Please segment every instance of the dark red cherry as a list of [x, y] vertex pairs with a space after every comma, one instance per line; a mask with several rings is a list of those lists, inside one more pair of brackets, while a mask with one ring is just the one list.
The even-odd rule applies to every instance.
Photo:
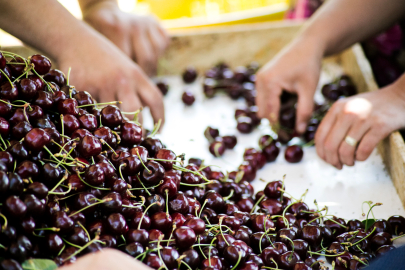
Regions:
[[[400, 235], [405, 232], [405, 218], [401, 216], [397, 215], [393, 215], [395, 216], [391, 216], [387, 221], [389, 222], [392, 229], [393, 234], [396, 235]], [[348, 224], [349, 226], [349, 223]]]
[[24, 59], [18, 56], [14, 56], [12, 57], [14, 58], [9, 61], [15, 63], [21, 63], [19, 64], [14, 64], [8, 63], [8, 65], [7, 65], [10, 69], [11, 70], [11, 74], [15, 77], [18, 77], [23, 74], [27, 64]]
[[128, 244], [123, 248], [123, 251], [133, 257], [136, 257], [144, 252], [144, 248], [140, 243], [136, 242], [132, 242]]
[[262, 153], [265, 157], [267, 162], [271, 162], [275, 161], [279, 154], [280, 150], [276, 143], [274, 141], [270, 143], [270, 144], [263, 148]]
[[[205, 223], [202, 219], [195, 217], [193, 217], [189, 219], [184, 223], [184, 226], [190, 227], [195, 233], [195, 234], [199, 235], [203, 233], [204, 232], [206, 227]], [[224, 225], [226, 225], [225, 223]]]
[[83, 114], [85, 115], [81, 115], [78, 119], [79, 122], [81, 127], [82, 128], [86, 129], [90, 131], [94, 131], [97, 127], [97, 120], [95, 116], [91, 114]]
[[109, 230], [112, 234], [119, 235], [124, 234], [128, 231], [128, 227], [126, 223], [126, 221], [123, 215], [119, 213], [112, 213], [114, 214], [110, 214], [107, 219], [107, 223]]
[[153, 157], [156, 155], [157, 151], [163, 148], [164, 148], [163, 145], [159, 139], [150, 138], [148, 137], [141, 142], [141, 146], [145, 147], [147, 149], [149, 156]]
[[189, 67], [185, 69], [185, 70], [182, 74], [183, 81], [186, 83], [191, 83], [195, 81], [197, 77], [197, 72], [194, 67]]
[[150, 254], [147, 254], [143, 262], [148, 266], [151, 268], [155, 269], [159, 269], [163, 266], [163, 262], [160, 259], [158, 255], [153, 253], [148, 253]]
[[193, 94], [192, 92], [191, 94], [191, 92], [187, 90], [183, 92], [182, 96], [182, 100], [185, 105], [190, 106], [195, 102], [195, 98]]
[[4, 69], [6, 66], [7, 61], [5, 56], [0, 52], [0, 69]]
[[86, 169], [85, 175], [85, 179], [88, 184], [95, 186], [99, 186], [103, 184], [105, 180], [105, 177], [104, 172], [100, 165], [99, 164], [95, 164], [90, 166]]
[[78, 107], [78, 103], [76, 99], [72, 98], [68, 98], [64, 100], [59, 102], [58, 105], [58, 112], [61, 114], [70, 114], [76, 116], [78, 116], [79, 112]]
[[161, 179], [162, 181], [165, 172], [164, 168], [160, 163], [151, 160], [146, 163], [146, 167], [143, 171], [141, 175], [141, 181], [147, 186], [152, 186], [158, 184]]
[[0, 136], [6, 137], [7, 136], [8, 136], [10, 130], [10, 126], [9, 122], [5, 119], [1, 117], [0, 118]]
[[189, 205], [187, 197], [183, 194], [177, 194], [176, 196], [169, 201], [169, 206], [170, 212], [175, 213], [173, 212], [178, 212], [184, 215], [188, 213]]
[[265, 210], [265, 212], [271, 215], [278, 215], [282, 213], [283, 209], [282, 203], [278, 200], [274, 199], [267, 199], [265, 200], [264, 200], [260, 203], [260, 207]]
[[[162, 149], [158, 150], [155, 157], [157, 158], [155, 159], [170, 160], [176, 160], [176, 154], [172, 151], [168, 149]], [[160, 160], [156, 161], [159, 162], [165, 169], [166, 170], [171, 170], [173, 167], [173, 162], [167, 161], [158, 161]]]
[[149, 232], [144, 229], [131, 229], [127, 232], [126, 236], [126, 240], [129, 242], [137, 242], [146, 247], [149, 241]]
[[3, 117], [7, 117], [11, 114], [12, 110], [12, 107], [8, 100], [2, 99], [0, 99], [0, 116]]
[[76, 117], [74, 115], [66, 114], [67, 115], [63, 115], [63, 125], [64, 131], [65, 133], [70, 135], [71, 134], [76, 130], [80, 128], [80, 124]]
[[272, 181], [267, 184], [264, 190], [264, 193], [267, 197], [272, 198], [278, 199], [281, 195], [281, 193], [280, 189], [283, 189], [283, 182], [279, 180], [274, 180], [276, 181]]
[[4, 82], [0, 87], [0, 97], [4, 99], [6, 99], [12, 101], [16, 100], [18, 97], [18, 90], [17, 86], [13, 83], [14, 84], [10, 84], [7, 80], [7, 82]]
[[224, 154], [226, 147], [225, 148], [225, 143], [222, 141], [215, 141], [210, 144], [209, 149], [210, 152], [213, 156], [218, 157], [222, 156]]
[[27, 186], [26, 192], [29, 194], [32, 194], [36, 196], [39, 200], [46, 198], [46, 197], [48, 194], [48, 189], [43, 183], [39, 182], [34, 182]]
[[160, 251], [162, 259], [166, 266], [170, 269], [174, 269], [178, 268], [178, 264], [177, 259], [179, 258], [179, 254], [177, 250], [175, 248], [169, 247], [163, 247], [161, 251]]
[[304, 154], [301, 146], [296, 145], [292, 145], [292, 146], [287, 147], [285, 151], [285, 158], [287, 162], [292, 163], [297, 163], [301, 161], [303, 157], [303, 153]]
[[52, 69], [46, 74], [45, 74], [43, 78], [47, 81], [49, 82], [53, 82], [57, 84], [60, 87], [64, 86], [66, 83], [65, 74], [64, 76], [63, 72], [57, 69]]
[[251, 133], [253, 130], [253, 125], [252, 120], [250, 117], [246, 116], [241, 116], [237, 118], [237, 127], [238, 131], [244, 134]]
[[24, 142], [28, 149], [35, 151], [39, 151], [43, 149], [43, 147], [50, 143], [50, 137], [48, 133], [44, 130], [40, 128], [34, 128], [29, 131], [25, 136], [25, 138]]
[[138, 125], [132, 122], [125, 122], [121, 127], [121, 141], [124, 145], [131, 146], [138, 144], [142, 141], [142, 128]]
[[26, 121], [23, 121], [19, 123], [12, 128], [12, 136], [17, 140], [21, 140], [31, 129], [32, 131], [32, 127], [30, 123]]
[[5, 201], [4, 205], [7, 212], [14, 217], [19, 218], [20, 218], [24, 217], [27, 211], [27, 208], [23, 201], [17, 196], [9, 196]]
[[43, 109], [49, 110], [47, 109], [52, 109], [53, 105], [53, 100], [51, 95], [49, 92], [41, 91], [37, 91], [36, 97], [35, 97], [33, 102], [34, 104], [39, 106]]
[[344, 227], [346, 224], [346, 223], [343, 219], [335, 217], [332, 217], [333, 221], [331, 220], [326, 220], [324, 223], [325, 226], [330, 228], [334, 236], [336, 236], [342, 234], [346, 230], [345, 228], [340, 225], [343, 225]]
[[4, 259], [0, 264], [0, 268], [6, 270], [23, 270], [22, 265], [21, 267], [20, 263], [15, 260], [11, 259]]
[[[391, 245], [392, 243], [391, 237], [392, 238], [391, 234], [384, 232], [380, 232], [378, 233], [377, 233], [371, 238], [370, 243], [373, 250], [377, 250], [380, 247], [386, 245]], [[368, 239], [366, 239], [362, 241], [366, 241]], [[360, 239], [356, 239], [357, 241]]]
[[209, 127], [209, 126], [205, 129], [204, 134], [204, 136], [209, 140], [207, 141], [211, 142], [215, 140], [215, 138], [219, 137], [219, 130], [215, 128]]
[[37, 55], [32, 55], [29, 59], [30, 63], [34, 65], [34, 70], [40, 75], [44, 75], [48, 73], [50, 71], [51, 67], [51, 61], [46, 57], [42, 55], [36, 54]]
[[102, 146], [99, 139], [93, 136], [85, 136], [80, 142], [78, 148], [78, 149], [80, 153], [83, 157], [88, 158], [99, 155], [100, 154], [102, 150]]
[[141, 212], [136, 212], [134, 216], [132, 217], [131, 222], [131, 228], [138, 228], [140, 221], [141, 223], [140, 229], [144, 229], [147, 230], [150, 228], [151, 224], [151, 220], [149, 216]]
[[156, 85], [163, 95], [166, 95], [167, 94], [169, 89], [169, 85], [164, 81], [158, 81], [156, 84]]
[[109, 106], [104, 107], [101, 112], [101, 118], [102, 124], [111, 128], [113, 128], [119, 126], [122, 122], [123, 120], [121, 112], [118, 107], [111, 105], [107, 105]]
[[232, 136], [234, 135], [230, 136], [224, 136], [222, 137], [224, 145], [226, 149], [232, 149], [236, 146], [237, 142], [237, 140], [236, 136]]
[[279, 267], [281, 267], [283, 269], [290, 270], [294, 269], [295, 264], [300, 260], [300, 259], [299, 255], [296, 252], [288, 251], [280, 255], [279, 262]]
[[67, 233], [73, 230], [74, 224], [73, 220], [68, 216], [66, 212], [62, 211], [57, 211], [53, 216], [53, 226], [59, 228], [61, 233]]
[[35, 97], [35, 96], [37, 92], [37, 84], [32, 80], [28, 78], [23, 78], [17, 85], [19, 95], [26, 100], [30, 100]]
[[395, 249], [395, 247], [391, 245], [384, 245], [377, 249], [377, 251], [375, 251], [375, 256], [378, 257], [379, 257], [386, 254], [388, 252]]
[[208, 258], [202, 261], [201, 266], [202, 269], [217, 270], [222, 270], [223, 268], [223, 264], [221, 260], [218, 256], [214, 256], [209, 258]]
[[164, 233], [171, 231], [172, 227], [172, 217], [164, 212], [159, 212], [152, 215], [150, 221], [151, 219], [151, 227], [155, 229], [157, 229], [163, 232]]
[[303, 202], [297, 202], [293, 204], [292, 204], [290, 208], [288, 210], [290, 213], [295, 214], [297, 218], [303, 218], [307, 217], [307, 215], [309, 214], [305, 213], [309, 211], [309, 208], [307, 204]]
[[307, 225], [302, 228], [301, 236], [303, 240], [307, 241], [310, 246], [315, 247], [319, 246], [322, 240], [322, 233], [321, 229], [317, 226], [313, 225]]
[[[364, 229], [365, 225], [360, 221], [356, 219], [352, 219], [347, 222], [348, 230], [351, 231], [355, 231], [359, 229]], [[405, 219], [404, 220], [405, 222]]]
[[387, 220], [381, 219], [377, 219], [373, 224], [368, 230], [371, 232], [375, 227], [375, 233], [384, 232], [388, 232], [386, 233], [392, 234], [392, 229], [390, 224]]

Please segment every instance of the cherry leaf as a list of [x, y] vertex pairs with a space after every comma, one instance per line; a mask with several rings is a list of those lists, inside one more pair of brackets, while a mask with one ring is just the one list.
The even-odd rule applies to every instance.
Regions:
[[51, 260], [47, 259], [31, 259], [24, 261], [22, 264], [23, 269], [26, 270], [53, 270], [57, 269], [57, 266], [55, 262]]
[[365, 231], [366, 231], [375, 223], [375, 219], [366, 219], [361, 222], [367, 227], [365, 227]]

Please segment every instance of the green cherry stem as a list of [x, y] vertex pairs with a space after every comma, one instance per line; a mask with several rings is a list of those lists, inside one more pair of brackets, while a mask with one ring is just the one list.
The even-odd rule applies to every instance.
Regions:
[[138, 175], [136, 175], [137, 178], [139, 182], [148, 194], [150, 197], [151, 195], [151, 194], [148, 190], [144, 185], [142, 181], [140, 179]]
[[230, 270], [235, 270], [238, 266], [241, 260], [242, 254], [242, 253], [240, 250], [238, 253], [239, 256], [237, 261], [233, 268]]
[[113, 199], [111, 198], [107, 198], [105, 199], [100, 201], [93, 204], [87, 206], [69, 215], [69, 217], [71, 217], [87, 209], [96, 205], [111, 201]]
[[79, 249], [82, 247], [80, 246], [79, 246], [70, 242], [63, 238], [62, 239], [63, 241], [69, 245]]
[[91, 239], [89, 234], [86, 228], [79, 222], [76, 223], [85, 231], [85, 232], [89, 240]]
[[3, 231], [7, 228], [8, 222], [6, 216], [1, 213], [0, 214], [0, 218], [1, 216], [4, 220], [4, 223], [1, 228], [1, 231]]
[[151, 204], [145, 209], [145, 210], [142, 215], [138, 225], [138, 228], [137, 229], [139, 230], [141, 226], [145, 213], [149, 210], [149, 208], [156, 204], [159, 206], [161, 206], [160, 202], [155, 202]]
[[59, 182], [47, 193], [49, 194], [53, 194], [54, 190], [67, 179], [69, 175], [68, 176], [68, 172], [66, 169], [65, 174]]
[[138, 149], [136, 149], [136, 153], [142, 165], [147, 171], [148, 173], [152, 173], [151, 172], [147, 167], [142, 160], [142, 158], [140, 156]]
[[162, 120], [160, 119], [159, 119], [155, 126], [154, 127], [154, 128], [151, 133], [150, 133], [148, 137], [154, 137], [156, 135], [160, 128]]
[[4, 71], [0, 69], [0, 72], [6, 77], [10, 84], [13, 89], [14, 84], [13, 86], [13, 84], [9, 77], [6, 75]]
[[251, 211], [250, 214], [253, 214], [254, 213], [256, 208], [259, 204], [265, 197], [264, 193], [257, 202], [256, 202]]
[[233, 195], [234, 193], [234, 189], [232, 189], [229, 195], [225, 197], [223, 197], [223, 200], [226, 201], [230, 199]]
[[111, 190], [110, 188], [106, 188], [96, 187], [89, 184], [85, 181], [83, 179], [80, 175], [81, 174], [77, 174], [77, 175], [81, 181], [82, 182], [86, 185], [92, 188], [102, 190]]
[[206, 200], [208, 199], [204, 200], [204, 202], [200, 210], [198, 217], [200, 218], [201, 216], [201, 214], [208, 200]]
[[71, 258], [75, 256], [81, 252], [86, 248], [96, 241], [99, 240], [99, 236], [97, 234], [94, 239], [85, 244], [85, 245], [75, 252], [65, 259], [62, 261], [65, 262], [67, 261]]
[[92, 104], [88, 104], [77, 106], [77, 108], [87, 107], [92, 106], [97, 106], [112, 105], [118, 105], [123, 103], [120, 101], [113, 101], [111, 102], [100, 103]]

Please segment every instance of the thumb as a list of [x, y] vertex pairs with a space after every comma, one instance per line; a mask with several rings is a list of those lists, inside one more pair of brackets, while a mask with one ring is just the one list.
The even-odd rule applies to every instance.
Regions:
[[301, 134], [304, 133], [308, 122], [312, 115], [314, 105], [313, 96], [307, 91], [296, 91], [299, 93], [298, 98], [297, 108], [296, 127], [297, 132]]

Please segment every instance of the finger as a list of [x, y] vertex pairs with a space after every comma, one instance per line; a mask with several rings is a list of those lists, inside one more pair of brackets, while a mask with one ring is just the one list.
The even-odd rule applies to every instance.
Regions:
[[150, 81], [145, 78], [140, 79], [137, 91], [142, 103], [144, 105], [149, 107], [155, 124], [161, 119], [161, 126], [163, 126], [165, 119], [163, 98], [162, 94], [154, 84]]
[[[125, 116], [132, 120], [134, 116], [134, 114], [126, 114], [129, 112], [134, 112], [142, 108], [142, 104], [140, 100], [136, 94], [135, 89], [134, 89], [128, 85], [127, 86], [122, 88], [117, 93], [117, 99], [123, 103], [120, 106], [121, 110], [123, 111]], [[140, 113], [137, 115], [139, 116], [138, 120], [141, 124], [142, 122], [142, 114]]]
[[[339, 153], [339, 160], [344, 164], [349, 166], [353, 166], [355, 162], [355, 154], [357, 145], [353, 146], [344, 141], [344, 138], [342, 142], [340, 145], [338, 153]], [[355, 122], [354, 122], [347, 133], [348, 134], [344, 137], [348, 136], [352, 138], [358, 142], [360, 142], [365, 134], [367, 133], [370, 128], [370, 124], [366, 121], [359, 120]]]
[[266, 75], [259, 75], [256, 85], [257, 89], [257, 93], [256, 102], [258, 104], [259, 112], [259, 117], [263, 118], [267, 118], [273, 124], [277, 123], [278, 121], [280, 106], [280, 96], [282, 91], [281, 87], [269, 81], [269, 79], [265, 78]]
[[156, 56], [161, 56], [163, 53], [166, 46], [165, 44], [165, 40], [155, 28], [151, 27], [150, 26], [148, 33], [149, 38], [152, 45], [153, 50]]
[[384, 133], [381, 132], [381, 129], [373, 128], [371, 128], [364, 136], [360, 142], [355, 154], [356, 160], [361, 161], [365, 161], [370, 155], [379, 142], [386, 137], [389, 133], [388, 134]]
[[348, 114], [340, 113], [336, 118], [335, 122], [328, 133], [323, 146], [326, 163], [327, 162], [339, 169], [343, 168], [339, 156], [339, 148], [342, 143], [345, 143], [344, 139], [351, 126], [354, 121], [355, 114]]
[[110, 102], [116, 100], [117, 100], [115, 95], [114, 92], [107, 88], [104, 88], [97, 91], [97, 101], [101, 103], [106, 102]]
[[133, 39], [134, 55], [136, 60], [139, 65], [149, 76], [153, 76], [156, 72], [157, 60], [157, 56], [154, 52], [151, 43], [147, 34], [147, 33], [143, 32], [138, 36], [134, 36]]
[[319, 157], [326, 161], [326, 159], [324, 147], [324, 143], [330, 130], [332, 127], [336, 119], [337, 114], [340, 109], [339, 107], [338, 109], [337, 103], [335, 103], [323, 119], [320, 124], [315, 135], [315, 144], [317, 152]]
[[314, 106], [313, 96], [306, 94], [309, 92], [308, 91], [297, 89], [297, 93], [300, 93], [298, 97], [297, 107], [297, 111], [296, 128], [297, 132], [301, 134], [304, 133], [308, 122], [311, 118]]

